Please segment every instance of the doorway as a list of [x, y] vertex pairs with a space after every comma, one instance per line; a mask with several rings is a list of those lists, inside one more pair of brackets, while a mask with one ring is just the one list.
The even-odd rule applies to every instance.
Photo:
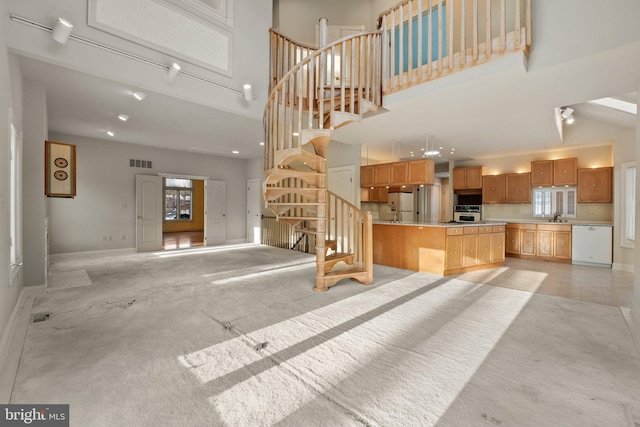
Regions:
[[160, 176], [146, 175], [136, 175], [136, 248], [138, 252], [166, 250], [195, 247], [226, 243], [226, 181], [210, 180], [206, 177], [179, 175], [158, 174]]
[[163, 205], [162, 250], [168, 250], [204, 246], [205, 220], [205, 189], [204, 180], [168, 177], [163, 177]]

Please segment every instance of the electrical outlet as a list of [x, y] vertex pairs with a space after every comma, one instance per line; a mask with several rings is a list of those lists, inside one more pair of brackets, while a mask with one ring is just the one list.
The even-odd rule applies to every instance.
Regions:
[[102, 236], [102, 241], [106, 241], [107, 240], [107, 236], [105, 235]]
[[120, 204], [122, 208], [126, 208], [127, 207], [127, 203], [122, 203]]
[[120, 239], [120, 240], [124, 240], [126, 239], [126, 235], [125, 234], [121, 234]]
[[110, 235], [108, 235], [107, 240], [110, 241], [112, 240], [112, 236]]

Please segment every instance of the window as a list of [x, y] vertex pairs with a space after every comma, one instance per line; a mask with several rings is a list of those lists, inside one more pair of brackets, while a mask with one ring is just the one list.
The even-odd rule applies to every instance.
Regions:
[[165, 221], [192, 221], [192, 202], [193, 188], [192, 180], [188, 179], [165, 178], [164, 189], [165, 213]]
[[533, 217], [553, 217], [557, 212], [563, 218], [576, 218], [576, 188], [571, 187], [569, 188], [537, 188], [533, 190]]
[[621, 198], [621, 217], [622, 221], [621, 234], [622, 232], [621, 247], [634, 248], [635, 234], [635, 206], [636, 184], [636, 162], [627, 162], [621, 164], [621, 179], [622, 183], [621, 190], [623, 195]]

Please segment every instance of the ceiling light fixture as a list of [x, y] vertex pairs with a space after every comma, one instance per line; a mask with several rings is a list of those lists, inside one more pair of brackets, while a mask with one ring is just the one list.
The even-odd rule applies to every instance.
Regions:
[[111, 131], [107, 131], [106, 133], [110, 136], [113, 137], [115, 136], [115, 132]]
[[167, 72], [166, 79], [168, 82], [172, 82], [181, 70], [181, 66], [177, 63], [173, 62], [170, 67], [169, 67]]
[[573, 116], [574, 109], [569, 107], [565, 107], [567, 108], [561, 109], [560, 115], [562, 119], [566, 121], [566, 123], [570, 125], [570, 124], [574, 123], [575, 120]]
[[235, 150], [234, 151], [233, 149], [232, 154], [239, 154], [239, 151]]
[[253, 99], [252, 94], [252, 85], [247, 83], [246, 82], [243, 86], [243, 94], [244, 98], [246, 101], [250, 101]]
[[436, 150], [430, 150], [432, 151], [427, 151], [426, 154], [428, 156], [434, 156], [439, 154], [440, 152]]
[[55, 41], [62, 44], [66, 43], [70, 35], [73, 28], [73, 25], [66, 20], [62, 18], [58, 18], [56, 23], [52, 31], [51, 36]]
[[124, 114], [120, 114], [116, 117], [118, 117], [118, 119], [124, 122], [126, 122], [129, 118], [129, 116]]
[[134, 91], [133, 93], [132, 91], [132, 96], [138, 100], [139, 101], [141, 101], [145, 99], [147, 95], [146, 94], [142, 92], [138, 92]]
[[260, 142], [259, 145], [263, 146], [266, 144], [264, 142]]

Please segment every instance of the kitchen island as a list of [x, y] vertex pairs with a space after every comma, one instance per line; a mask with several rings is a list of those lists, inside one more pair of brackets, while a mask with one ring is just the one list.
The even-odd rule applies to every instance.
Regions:
[[477, 223], [405, 223], [373, 222], [373, 263], [421, 272], [428, 272], [444, 276], [482, 269], [503, 266], [505, 251], [505, 222]]

